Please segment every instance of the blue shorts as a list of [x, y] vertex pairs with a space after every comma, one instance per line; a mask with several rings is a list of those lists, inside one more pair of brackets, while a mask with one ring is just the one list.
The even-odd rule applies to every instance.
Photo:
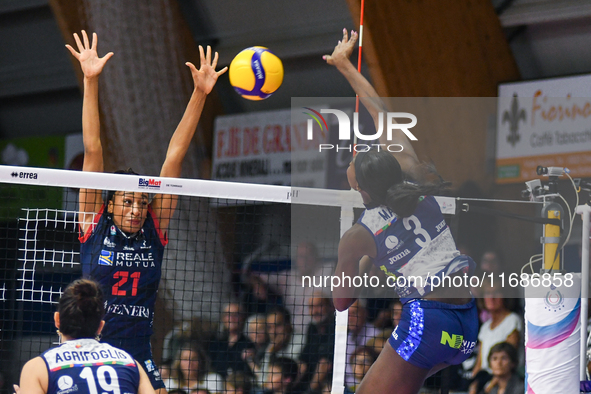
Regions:
[[457, 305], [421, 299], [416, 299], [404, 304], [400, 322], [391, 335], [389, 342], [393, 349], [406, 361], [420, 368], [430, 369], [439, 364], [444, 363], [452, 365], [460, 364], [470, 356], [477, 342], [478, 332], [478, 315], [475, 299], [465, 305]]
[[107, 343], [113, 346], [126, 351], [141, 365], [149, 378], [154, 390], [162, 389], [166, 389], [159, 372], [158, 368], [154, 362], [151, 349], [150, 337], [140, 337], [136, 338], [102, 338], [101, 342]]

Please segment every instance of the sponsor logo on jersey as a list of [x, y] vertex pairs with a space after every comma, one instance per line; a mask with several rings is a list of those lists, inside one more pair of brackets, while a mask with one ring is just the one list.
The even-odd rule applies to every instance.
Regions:
[[72, 377], [66, 375], [60, 377], [57, 382], [58, 388], [59, 386], [60, 391], [68, 389], [72, 387], [74, 383]]
[[403, 251], [389, 258], [389, 263], [392, 264], [393, 264], [399, 260], [410, 254], [411, 251], [408, 249], [404, 249]]
[[[148, 245], [147, 244], [146, 240], [143, 240], [142, 245], [139, 247], [142, 249], [149, 249], [152, 247]], [[143, 233], [143, 228], [142, 231]]]
[[150, 319], [152, 315], [150, 308], [138, 305], [116, 304], [111, 304], [107, 306], [106, 311], [107, 314], [114, 314], [124, 316], [138, 317], [148, 319]]
[[150, 372], [154, 371], [155, 368], [153, 362], [152, 364], [152, 360], [147, 360], [143, 363], [145, 363], [146, 369], [149, 373]]
[[436, 226], [436, 230], [438, 233], [442, 231], [441, 230], [445, 229], [447, 225], [446, 224], [445, 220], [443, 220], [438, 224]]
[[108, 266], [112, 266], [113, 264], [113, 254], [115, 254], [111, 251], [105, 250], [101, 250], [101, 254], [98, 260], [98, 264], [101, 265]]
[[115, 252], [115, 265], [122, 267], [151, 268], [156, 267], [154, 258], [152, 252]]
[[123, 247], [123, 250], [131, 251], [135, 250], [134, 248], [126, 245], [126, 246]]
[[391, 235], [387, 237], [384, 242], [386, 247], [389, 249], [394, 249], [399, 243], [399, 241], [397, 237], [393, 235]]
[[393, 235], [389, 235], [384, 241], [384, 244], [388, 250], [386, 252], [387, 256], [395, 252], [401, 248], [401, 247], [406, 243]]
[[462, 346], [460, 347], [460, 351], [464, 354], [468, 355], [472, 353], [476, 345], [476, 342], [474, 341], [468, 341], [464, 340], [462, 343]]
[[396, 340], [398, 340], [398, 336], [397, 331], [398, 326], [396, 326], [396, 327], [392, 333], [392, 337]]
[[111, 235], [115, 235], [116, 233], [116, 229], [115, 225], [112, 225], [110, 228], [110, 233]]
[[453, 334], [451, 335], [447, 332], [443, 330], [442, 331], [440, 343], [444, 345], [448, 345], [450, 347], [454, 349], [460, 349], [463, 343], [463, 335], [459, 335]]
[[116, 246], [117, 245], [113, 242], [107, 237], [105, 237], [104, 240], [103, 245], [110, 248], [115, 248]]

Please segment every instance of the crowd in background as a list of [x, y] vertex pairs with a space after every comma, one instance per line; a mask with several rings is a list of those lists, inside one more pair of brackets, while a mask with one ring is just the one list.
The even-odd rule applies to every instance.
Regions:
[[[196, 394], [206, 393], [297, 394], [329, 393], [331, 389], [335, 331], [334, 310], [330, 296], [318, 290], [305, 295], [296, 281], [302, 272], [318, 272], [328, 266], [319, 260], [315, 246], [307, 243], [299, 246], [294, 269], [288, 272], [245, 275], [243, 284], [244, 290], [236, 300], [223, 306], [220, 322], [214, 323], [196, 319], [178, 324], [166, 337], [161, 373], [169, 392]], [[474, 356], [461, 365], [451, 368], [449, 382], [451, 391], [479, 394], [523, 392], [523, 354], [522, 315], [513, 299], [506, 298], [491, 286], [480, 289], [479, 300], [481, 325], [478, 344]], [[383, 348], [400, 320], [402, 305], [398, 299], [360, 299], [349, 308], [345, 377], [346, 392], [353, 393]], [[486, 272], [503, 269], [499, 252], [489, 251], [483, 254], [479, 268]], [[436, 376], [425, 381], [423, 393], [438, 392], [441, 377]]]

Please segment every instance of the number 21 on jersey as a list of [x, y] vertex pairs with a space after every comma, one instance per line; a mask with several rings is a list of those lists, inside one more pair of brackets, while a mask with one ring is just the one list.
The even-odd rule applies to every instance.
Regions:
[[[112, 290], [112, 295], [119, 296], [129, 296], [127, 295], [136, 296], [137, 294], [137, 290], [141, 272], [136, 272], [130, 273], [126, 271], [118, 271], [113, 274], [113, 279], [119, 279], [118, 282], [113, 285]], [[132, 285], [131, 294], [128, 294], [128, 290], [121, 289], [123, 285], [127, 283], [130, 278], [132, 279]]]

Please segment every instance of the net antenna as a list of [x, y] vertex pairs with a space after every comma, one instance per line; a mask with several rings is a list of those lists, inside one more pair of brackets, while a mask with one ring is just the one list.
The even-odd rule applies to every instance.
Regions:
[[[362, 54], [363, 29], [364, 9], [364, 4], [365, 0], [361, 0], [360, 20], [359, 25], [359, 43], [358, 58], [357, 71], [361, 74]], [[359, 111], [359, 105], [360, 99], [358, 94], [356, 94], [356, 102], [355, 111], [358, 115]], [[354, 137], [354, 147], [357, 145], [357, 141], [358, 139], [356, 134]], [[353, 152], [353, 157], [357, 154], [356, 150], [354, 148]]]

